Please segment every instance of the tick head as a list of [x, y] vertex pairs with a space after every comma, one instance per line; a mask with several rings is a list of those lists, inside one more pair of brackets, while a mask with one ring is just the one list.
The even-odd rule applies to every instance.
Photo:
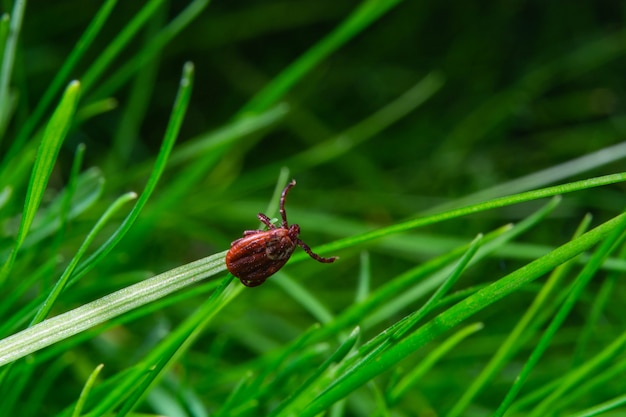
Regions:
[[300, 228], [298, 224], [294, 224], [290, 225], [288, 230], [288, 234], [291, 240], [295, 242], [298, 237], [300, 233]]

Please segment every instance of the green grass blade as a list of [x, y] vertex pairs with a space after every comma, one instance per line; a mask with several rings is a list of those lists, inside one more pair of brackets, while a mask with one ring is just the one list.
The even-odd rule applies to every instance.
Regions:
[[[616, 338], [611, 344], [585, 363], [577, 368], [569, 372], [555, 390], [533, 409], [529, 416], [541, 416], [545, 415], [549, 412], [563, 406], [562, 404], [555, 404], [558, 400], [562, 398], [563, 394], [574, 387], [578, 387], [590, 377], [595, 370], [603, 370], [608, 365], [610, 360], [623, 353], [626, 342], [626, 333], [622, 333], [620, 337]], [[578, 395], [569, 397], [569, 401], [574, 401], [580, 397]]]
[[483, 329], [484, 325], [481, 323], [475, 323], [461, 329], [455, 333], [438, 346], [431, 352], [412, 370], [391, 389], [388, 394], [388, 403], [393, 404], [397, 403], [401, 397], [405, 395], [436, 363], [440, 359], [447, 353], [466, 338]]
[[46, 90], [38, 101], [35, 108], [24, 123], [6, 155], [5, 160], [12, 158], [22, 147], [25, 141], [29, 139], [57, 94], [75, 69], [78, 62], [87, 52], [96, 37], [100, 33], [118, 0], [107, 0], [100, 8], [85, 31], [77, 42], [68, 57], [63, 61], [63, 65], [58, 71]]
[[[466, 254], [469, 246], [463, 245], [425, 263], [416, 267], [379, 288], [364, 302], [350, 306], [330, 324], [325, 326], [321, 334], [327, 332], [331, 334], [348, 325], [353, 325], [358, 322], [363, 323], [363, 327], [368, 327], [390, 317], [411, 301], [427, 294], [442, 283], [451, 272], [445, 268], [454, 268], [458, 259]], [[496, 249], [532, 227], [551, 212], [561, 199], [555, 198], [539, 210], [528, 217], [514, 227], [506, 226], [488, 234], [482, 239], [482, 246], [475, 259], [482, 259]], [[372, 314], [372, 309], [378, 309], [378, 311]]]
[[350, 378], [330, 387], [311, 403], [301, 415], [309, 417], [329, 408], [333, 403], [342, 398], [377, 375], [390, 369], [402, 359], [479, 311], [512, 293], [570, 259], [587, 250], [612, 234], [615, 229], [626, 224], [626, 214], [622, 214], [588, 232], [580, 237], [561, 246], [547, 255], [532, 262], [479, 291], [439, 315], [383, 353], [377, 360], [368, 362], [360, 369], [352, 374]]
[[[341, 249], [354, 246], [358, 244], [381, 238], [392, 234], [404, 232], [417, 228], [466, 215], [501, 207], [577, 191], [584, 189], [626, 181], [626, 173], [617, 173], [540, 189], [521, 193], [499, 198], [485, 202], [474, 204], [445, 212], [426, 216], [400, 223], [387, 227], [338, 240], [332, 243], [321, 245], [315, 248], [317, 253], [323, 256], [327, 254], [334, 253]], [[292, 261], [301, 261], [306, 258], [306, 254], [298, 253], [292, 257]]]
[[[465, 391], [463, 395], [449, 412], [446, 417], [454, 417], [461, 416], [474, 397], [478, 394], [504, 365], [509, 358], [524, 344], [521, 340], [524, 333], [545, 306], [548, 301], [551, 294], [558, 289], [559, 284], [572, 267], [574, 263], [573, 260], [560, 266], [554, 271], [521, 319], [507, 337], [498, 350], [480, 374], [474, 379], [472, 383]], [[573, 237], [578, 237], [586, 231], [591, 221], [591, 216], [587, 215], [582, 221]], [[538, 326], [541, 323], [535, 323], [534, 326]]]
[[[101, 99], [115, 92], [135, 74], [140, 68], [148, 63], [157, 56], [168, 43], [194, 20], [209, 5], [209, 0], [194, 0], [182, 11], [169, 24], [153, 37], [150, 40], [146, 45], [125, 64], [113, 74], [107, 76], [106, 80], [100, 84], [89, 96], [89, 101]], [[88, 80], [91, 82], [91, 75]]]
[[289, 416], [294, 414], [294, 409], [297, 410], [310, 401], [316, 395], [316, 390], [313, 385], [315, 381], [325, 373], [332, 365], [340, 362], [353, 348], [360, 336], [360, 328], [356, 327], [350, 334], [331, 355], [327, 358], [325, 362], [317, 368], [314, 372], [310, 374], [305, 382], [292, 392], [291, 396], [284, 401], [272, 412], [271, 416]]
[[417, 323], [425, 317], [427, 313], [433, 309], [441, 299], [445, 296], [468, 266], [471, 260], [478, 250], [482, 242], [483, 235], [478, 235], [471, 243], [466, 253], [461, 258], [451, 273], [442, 284], [420, 309], [412, 313], [403, 320], [401, 325], [395, 329], [391, 336], [392, 340], [398, 340], [404, 337], [410, 330], [414, 328]]
[[[575, 304], [586, 285], [596, 272], [615, 244], [622, 235], [626, 227], [626, 223], [622, 220], [616, 224], [578, 276], [567, 298], [551, 322], [520, 373], [515, 382], [496, 411], [495, 416], [500, 416], [504, 414], [521, 389], [530, 373], [548, 347], [551, 340], [556, 333]], [[544, 407], [539, 407], [532, 411], [535, 416], [547, 411]], [[615, 219], [623, 218], [623, 214]], [[584, 235], [574, 241], [582, 239]]]
[[3, 13], [0, 17], [0, 68], [2, 68], [4, 59], [4, 54], [10, 31], [10, 17], [7, 13]]
[[[18, 42], [26, 6], [26, 0], [15, 0], [13, 9], [10, 18], [9, 30], [4, 45], [3, 55], [0, 70], [0, 143], [1, 143], [11, 114], [12, 108], [9, 89], [13, 74], [13, 70]], [[6, 20], [5, 16], [2, 20]], [[6, 23], [2, 26], [6, 27]]]
[[72, 414], [72, 417], [80, 417], [89, 393], [91, 389], [95, 383], [97, 378], [104, 366], [103, 364], [99, 364], [90, 375], [82, 390], [79, 398]]
[[80, 84], [75, 81], [69, 84], [60, 103], [48, 124], [38, 152], [32, 172], [25, 202], [24, 211], [14, 246], [8, 258], [0, 271], [0, 285], [4, 283], [11, 271], [13, 264], [30, 228], [41, 201], [61, 146], [68, 132], [71, 125], [79, 96]]
[[626, 394], [615, 398], [605, 402], [589, 408], [580, 412], [568, 415], [567, 417], [591, 417], [605, 415], [610, 415], [607, 413], [616, 408], [621, 406], [626, 405]]
[[307, 290], [305, 286], [301, 285], [296, 281], [292, 279], [286, 274], [279, 271], [273, 283], [278, 285], [289, 297], [293, 299], [314, 317], [318, 321], [321, 323], [325, 323], [329, 322], [333, 319], [333, 315], [329, 308], [324, 305], [322, 301], [315, 297], [311, 292]]
[[124, 28], [120, 31], [118, 35], [98, 57], [81, 78], [85, 91], [89, 91], [99, 78], [113, 62], [123, 49], [129, 45], [136, 34], [157, 11], [160, 6], [161, 8], [165, 0], [149, 0], [143, 7]]

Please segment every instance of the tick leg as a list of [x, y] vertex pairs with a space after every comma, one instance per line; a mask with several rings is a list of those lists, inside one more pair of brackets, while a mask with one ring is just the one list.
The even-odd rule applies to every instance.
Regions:
[[312, 258], [318, 261], [318, 262], [327, 263], [331, 263], [335, 261], [339, 257], [335, 257], [325, 258], [313, 253], [309, 246], [305, 244], [302, 240], [298, 239], [297, 240], [297, 244], [302, 247], [303, 250]]
[[295, 179], [292, 179], [290, 183], [289, 182], [281, 194], [280, 205], [280, 212], [282, 220], [282, 228], [288, 228], [288, 224], [286, 215], [285, 206], [286, 196], [288, 192], [292, 187], [296, 185], [296, 183]]
[[261, 280], [254, 280], [240, 279], [241, 283], [246, 286], [249, 287], [253, 287], [258, 286], [264, 283], [265, 281], [265, 279]]
[[262, 213], [258, 213], [257, 218], [263, 223], [270, 229], [276, 229], [276, 227], [275, 225], [271, 223], [271, 219], [270, 219], [265, 215]]

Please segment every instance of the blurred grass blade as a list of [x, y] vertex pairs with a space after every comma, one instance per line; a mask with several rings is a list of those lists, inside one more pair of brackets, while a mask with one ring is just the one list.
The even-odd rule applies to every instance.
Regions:
[[8, 160], [15, 156], [22, 147], [25, 141], [29, 139], [57, 94], [75, 69], [78, 62], [85, 54], [109, 17], [118, 0], [107, 0], [101, 7], [70, 53], [68, 57], [63, 60], [63, 65], [56, 73], [54, 78], [49, 84], [46, 90], [38, 100], [35, 108], [24, 123], [6, 155], [4, 160]]
[[244, 175], [240, 182], [245, 183], [249, 189], [265, 183], [274, 176], [281, 166], [290, 166], [293, 173], [305, 172], [314, 167], [327, 163], [344, 155], [349, 155], [352, 150], [363, 143], [376, 137], [380, 133], [409, 114], [432, 97], [441, 89], [444, 83], [444, 76], [438, 72], [431, 72], [418, 81], [399, 96], [362, 120], [340, 133], [302, 151], [275, 163], [269, 163], [257, 169], [251, 174]]
[[399, 401], [402, 396], [406, 395], [413, 386], [446, 354], [452, 349], [466, 338], [483, 329], [484, 325], [481, 323], [475, 323], [461, 329], [453, 334], [426, 356], [418, 365], [405, 375], [388, 393], [388, 402], [393, 405]]
[[79, 398], [72, 414], [72, 417], [80, 417], [88, 396], [91, 389], [95, 383], [97, 378], [104, 366], [103, 364], [99, 364], [90, 375], [82, 390]]
[[[0, 17], [0, 68], [2, 68], [4, 59], [4, 55], [9, 35], [10, 31], [10, 18], [7, 13], [3, 13]], [[0, 142], [1, 144], [1, 139]]]
[[583, 173], [600, 167], [607, 164], [626, 158], [626, 141], [618, 144], [609, 146], [599, 150], [554, 166], [534, 172], [528, 175], [508, 181], [502, 183], [487, 189], [456, 199], [452, 202], [436, 206], [428, 209], [424, 214], [434, 213], [449, 210], [453, 208], [515, 193], [533, 189], [551, 184], [563, 179], [574, 177]]
[[364, 0], [348, 18], [342, 22], [339, 26], [292, 63], [279, 74], [273, 78], [271, 82], [245, 105], [238, 114], [240, 116], [250, 113], [262, 112], [282, 98], [287, 92], [315, 66], [332, 53], [363, 31], [366, 27], [374, 22], [402, 0]]
[[273, 279], [273, 283], [279, 286], [289, 297], [293, 299], [314, 317], [319, 323], [329, 323], [333, 318], [333, 314], [327, 306], [304, 286], [292, 279], [286, 274], [279, 271], [276, 275], [276, 279]]
[[316, 368], [300, 386], [292, 392], [290, 396], [281, 403], [269, 416], [289, 416], [294, 415], [294, 410], [298, 410], [314, 398], [317, 392], [314, 382], [319, 378], [334, 364], [340, 363], [344, 358], [353, 348], [360, 336], [360, 328], [356, 327], [350, 334], [330, 356], [325, 360], [323, 364]]
[[74, 81], [69, 84], [59, 105], [50, 120], [45, 131], [33, 168], [26, 196], [23, 215], [14, 246], [8, 258], [0, 271], [0, 286], [4, 283], [11, 271], [13, 264], [31, 226], [33, 220], [41, 202], [49, 179], [55, 164], [61, 145], [71, 126], [79, 95], [80, 85], [78, 81]]
[[98, 55], [98, 57], [81, 78], [86, 93], [113, 62], [123, 49], [130, 45], [132, 40], [138, 32], [163, 4], [165, 0], [149, 0], [135, 16], [123, 28], [118, 34], [116, 38]]
[[[0, 70], [0, 143], [1, 143], [12, 112], [12, 108], [10, 94], [10, 86], [12, 78], [18, 40], [21, 30], [24, 13], [26, 5], [26, 0], [14, 0], [13, 7], [11, 13], [8, 33], [5, 37], [6, 41], [3, 45], [3, 53]], [[1, 21], [6, 22], [6, 14]], [[6, 29], [6, 23], [1, 25]]]
[[[89, 101], [101, 99], [115, 92], [135, 74], [144, 65], [159, 54], [166, 45], [171, 42], [173, 38], [189, 25], [209, 4], [209, 0], [194, 0], [183, 10], [164, 28], [149, 40], [149, 42], [140, 49], [139, 53], [135, 54], [119, 69], [114, 74], [109, 74], [106, 78], [89, 96]], [[91, 74], [88, 79], [91, 86]], [[151, 14], [155, 11], [151, 9]]]

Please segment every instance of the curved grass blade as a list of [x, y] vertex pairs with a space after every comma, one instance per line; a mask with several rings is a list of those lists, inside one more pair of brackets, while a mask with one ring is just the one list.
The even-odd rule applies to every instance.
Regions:
[[68, 86], [63, 97], [46, 128], [33, 168], [26, 197], [23, 215], [14, 246], [8, 258], [0, 271], [0, 286], [6, 280], [11, 271], [13, 264], [30, 228], [41, 201], [62, 143], [69, 130], [75, 111], [79, 95], [80, 85], [78, 81], [73, 81]]

